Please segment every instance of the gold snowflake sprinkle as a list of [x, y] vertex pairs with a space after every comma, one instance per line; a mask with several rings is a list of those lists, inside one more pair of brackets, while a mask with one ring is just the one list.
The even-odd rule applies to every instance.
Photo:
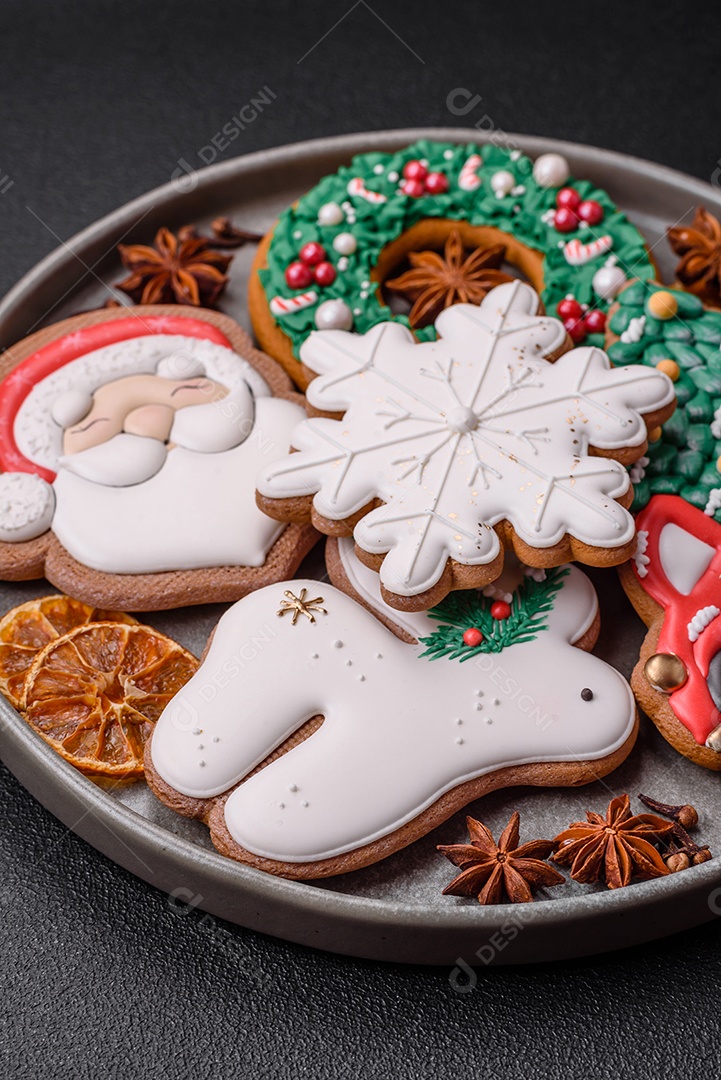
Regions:
[[276, 614], [282, 616], [292, 611], [292, 625], [296, 624], [300, 615], [305, 615], [311, 623], [316, 623], [314, 612], [327, 614], [326, 608], [322, 607], [323, 597], [318, 597], [311, 599], [307, 599], [307, 589], [303, 588], [299, 596], [295, 596], [289, 589], [284, 591], [285, 600], [281, 601], [281, 605]]

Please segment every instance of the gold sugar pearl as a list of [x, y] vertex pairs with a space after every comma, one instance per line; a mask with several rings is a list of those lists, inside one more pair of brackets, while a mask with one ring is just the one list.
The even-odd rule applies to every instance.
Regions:
[[661, 290], [652, 294], [648, 299], [646, 306], [649, 314], [655, 318], [661, 320], [666, 320], [675, 316], [678, 310], [678, 302], [675, 296], [670, 292], [665, 290]]
[[657, 427], [648, 432], [648, 439], [649, 443], [653, 443], [658, 442], [661, 437], [662, 433], [661, 427]]
[[688, 677], [688, 673], [684, 664], [679, 657], [671, 653], [656, 653], [647, 660], [644, 669], [644, 673], [651, 686], [655, 689], [666, 694], [670, 694], [684, 685]]
[[656, 365], [657, 370], [667, 375], [673, 382], [677, 381], [680, 375], [680, 366], [675, 360], [668, 358], [659, 361]]

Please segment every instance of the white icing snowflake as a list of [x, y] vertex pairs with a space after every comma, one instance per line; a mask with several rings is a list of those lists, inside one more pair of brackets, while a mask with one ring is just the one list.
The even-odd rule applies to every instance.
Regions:
[[590, 448], [609, 454], [647, 441], [643, 413], [656, 411], [673, 400], [673, 386], [666, 376], [642, 365], [613, 369], [602, 350], [587, 347], [573, 350], [552, 363], [544, 359], [562, 345], [565, 331], [559, 320], [537, 315], [538, 297], [531, 287], [517, 281], [494, 289], [479, 307], [459, 304], [444, 311], [437, 320], [438, 342], [416, 344], [408, 330], [394, 322], [381, 323], [362, 336], [338, 330], [313, 333], [302, 347], [302, 360], [320, 375], [309, 386], [308, 399], [320, 411], [346, 413], [341, 421], [319, 416], [303, 422], [293, 435], [297, 454], [272, 465], [258, 483], [263, 495], [282, 498], [313, 494], [317, 513], [333, 520], [346, 519], [374, 501], [381, 503], [360, 519], [353, 534], [358, 545], [368, 553], [385, 555], [380, 576], [387, 590], [407, 596], [421, 592], [438, 582], [449, 556], [464, 564], [486, 564], [497, 556], [500, 544], [493, 526], [507, 519], [521, 538], [534, 547], [554, 546], [568, 533], [594, 547], [621, 546], [634, 536], [633, 518], [614, 500], [627, 492], [628, 472], [610, 457], [591, 456]]

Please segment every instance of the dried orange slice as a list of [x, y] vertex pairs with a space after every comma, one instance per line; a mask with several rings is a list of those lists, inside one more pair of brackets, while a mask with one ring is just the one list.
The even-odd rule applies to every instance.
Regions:
[[79, 626], [86, 625], [92, 622], [107, 621], [135, 624], [136, 620], [124, 613], [97, 609], [63, 595], [54, 595], [29, 601], [9, 611], [0, 621], [0, 691], [17, 709], [22, 702], [26, 677], [38, 653], [51, 642]]
[[22, 712], [29, 724], [63, 757], [89, 776], [114, 778], [130, 778], [143, 776], [143, 749], [154, 724], [169, 701], [197, 670], [199, 661], [177, 643], [149, 627], [138, 624], [103, 622], [80, 626], [50, 643], [36, 656], [26, 680]]

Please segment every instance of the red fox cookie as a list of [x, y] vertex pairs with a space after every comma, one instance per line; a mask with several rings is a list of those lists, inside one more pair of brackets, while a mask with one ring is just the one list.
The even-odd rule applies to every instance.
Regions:
[[38, 332], [9, 349], [0, 361], [0, 560], [0, 578], [13, 580], [45, 576], [58, 587], [91, 605], [144, 611], [216, 600], [231, 600], [293, 572], [316, 537], [311, 526], [280, 526], [259, 511], [254, 497], [256, 473], [273, 459], [287, 456], [291, 431], [303, 416], [302, 400], [277, 364], [253, 348], [246, 334], [230, 318], [205, 310], [154, 306], [87, 313]]
[[645, 453], [648, 429], [670, 416], [676, 402], [672, 382], [661, 372], [638, 365], [613, 370], [602, 350], [588, 346], [562, 354], [567, 336], [561, 321], [538, 313], [539, 298], [530, 286], [517, 281], [494, 288], [479, 306], [459, 304], [444, 310], [436, 321], [439, 341], [417, 343], [408, 329], [395, 322], [381, 322], [362, 336], [335, 329], [312, 333], [300, 349], [303, 362], [316, 376], [307, 389], [307, 400], [316, 413], [294, 432], [295, 455], [267, 464], [258, 481], [258, 505], [277, 520], [311, 521], [326, 535], [354, 535], [358, 558], [380, 573], [383, 597], [391, 606], [405, 610], [426, 610], [453, 589], [483, 586], [499, 576], [506, 546], [527, 564], [549, 568], [574, 558], [593, 565], [615, 565], [631, 557], [635, 544], [635, 523], [625, 508], [633, 497], [626, 466]]
[[721, 566], [721, 525], [677, 496], [655, 495], [637, 518], [638, 546], [634, 561], [621, 568], [622, 583], [636, 609], [649, 627], [631, 682], [638, 701], [671, 745], [695, 762], [710, 769], [721, 770]]
[[[303, 880], [347, 872], [380, 860], [422, 836], [474, 798], [494, 789], [516, 784], [577, 785], [605, 775], [624, 760], [636, 739], [636, 708], [629, 685], [616, 671], [588, 651], [598, 632], [598, 604], [592, 584], [580, 569], [572, 566], [517, 575], [502, 582], [511, 603], [475, 592], [455, 593], [433, 613], [404, 613], [395, 633], [352, 596], [326, 583], [302, 579], [268, 587], [240, 600], [221, 618], [199, 671], [161, 715], [146, 755], [146, 776], [157, 796], [180, 813], [207, 821], [214, 845], [224, 854], [275, 874]], [[390, 624], [397, 614], [381, 601], [377, 575], [359, 563], [346, 539], [343, 587], [352, 593], [356, 572], [371, 579], [363, 600]]]

